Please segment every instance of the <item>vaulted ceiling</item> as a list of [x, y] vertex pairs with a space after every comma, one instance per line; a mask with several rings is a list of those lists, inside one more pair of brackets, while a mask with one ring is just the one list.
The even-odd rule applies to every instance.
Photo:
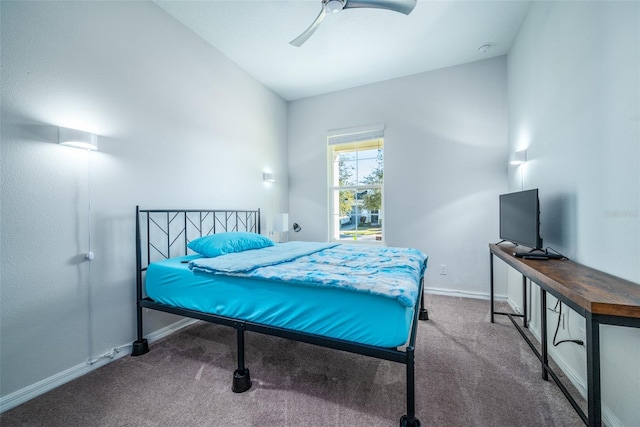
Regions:
[[[287, 100], [293, 100], [390, 79], [507, 54], [529, 6], [529, 2], [516, 0], [502, 1], [475, 0], [469, 1], [442, 1], [418, 0], [416, 7], [409, 15], [378, 9], [347, 9], [335, 14], [328, 14], [314, 35], [299, 48], [288, 44], [314, 21], [321, 9], [321, 0], [291, 0], [175, 1], [155, 0], [158, 5], [217, 49], [262, 83]], [[488, 49], [480, 49], [484, 45], [489, 45]]]

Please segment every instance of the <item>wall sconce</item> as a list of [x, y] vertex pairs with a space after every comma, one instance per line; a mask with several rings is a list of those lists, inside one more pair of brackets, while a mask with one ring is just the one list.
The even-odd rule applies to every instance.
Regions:
[[513, 153], [511, 157], [510, 162], [512, 165], [520, 165], [526, 162], [527, 160], [527, 150], [525, 149], [526, 150], [521, 150]]
[[85, 149], [94, 151], [98, 149], [97, 140], [97, 135], [82, 131], [68, 128], [59, 127], [59, 144], [72, 147]]
[[267, 172], [263, 172], [263, 182], [274, 183], [276, 182], [274, 173]]

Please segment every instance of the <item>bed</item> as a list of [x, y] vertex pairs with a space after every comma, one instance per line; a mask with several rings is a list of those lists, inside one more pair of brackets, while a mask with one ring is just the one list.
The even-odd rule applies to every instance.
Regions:
[[237, 331], [237, 369], [233, 372], [232, 391], [240, 394], [252, 387], [249, 370], [245, 364], [244, 331], [252, 331], [406, 364], [406, 414], [401, 417], [399, 426], [420, 426], [415, 414], [414, 357], [417, 321], [429, 319], [423, 300], [423, 279], [428, 257], [414, 249], [313, 242], [291, 242], [276, 244], [260, 234], [260, 210], [142, 210], [136, 206], [137, 322], [137, 339], [133, 344], [132, 356], [141, 356], [150, 350], [143, 333], [143, 309], [147, 308], [232, 327]]

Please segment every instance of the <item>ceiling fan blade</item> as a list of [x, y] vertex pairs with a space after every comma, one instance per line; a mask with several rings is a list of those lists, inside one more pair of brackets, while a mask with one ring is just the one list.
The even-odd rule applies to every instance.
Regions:
[[289, 43], [294, 46], [299, 47], [309, 39], [317, 29], [322, 21], [326, 15], [326, 11], [323, 3], [322, 9], [317, 17], [309, 27], [301, 34], [296, 38]]
[[376, 8], [390, 10], [408, 15], [416, 7], [417, 0], [347, 0], [344, 9], [353, 8]]

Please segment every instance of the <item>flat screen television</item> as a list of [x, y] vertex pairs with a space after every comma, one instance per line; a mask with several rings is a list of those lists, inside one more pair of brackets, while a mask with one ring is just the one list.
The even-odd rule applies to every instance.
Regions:
[[540, 236], [540, 213], [538, 193], [538, 189], [533, 189], [500, 195], [499, 200], [500, 222], [500, 239], [511, 242], [518, 245], [522, 245], [534, 249], [542, 249], [544, 245]]

